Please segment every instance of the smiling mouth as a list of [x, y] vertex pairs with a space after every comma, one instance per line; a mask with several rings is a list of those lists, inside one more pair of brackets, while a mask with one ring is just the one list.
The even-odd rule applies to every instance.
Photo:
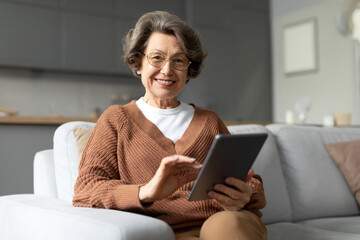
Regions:
[[173, 85], [175, 82], [176, 81], [168, 80], [155, 79], [160, 85], [167, 86]]

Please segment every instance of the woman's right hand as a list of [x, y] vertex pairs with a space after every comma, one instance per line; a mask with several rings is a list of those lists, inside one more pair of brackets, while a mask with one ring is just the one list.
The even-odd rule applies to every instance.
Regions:
[[[160, 200], [170, 195], [183, 185], [195, 179], [202, 165], [198, 163], [195, 159], [186, 156], [178, 155], [163, 158], [160, 165], [153, 178], [146, 184], [140, 188], [139, 194], [139, 198], [142, 203], [150, 203], [155, 201]], [[181, 174], [186, 170], [190, 171], [184, 175]]]

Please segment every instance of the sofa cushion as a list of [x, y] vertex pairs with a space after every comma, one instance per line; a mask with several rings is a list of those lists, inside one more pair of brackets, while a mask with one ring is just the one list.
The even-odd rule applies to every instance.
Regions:
[[269, 225], [266, 226], [268, 234], [268, 240], [340, 240], [338, 239], [345, 240], [355, 240], [360, 239], [360, 234], [347, 233], [328, 230], [310, 226], [304, 225], [300, 223], [291, 223], [286, 222], [282, 223], [278, 223]]
[[54, 157], [55, 175], [56, 183], [58, 194], [59, 199], [66, 200], [64, 201], [72, 202], [73, 197], [74, 193], [74, 185], [76, 181], [78, 174], [78, 169], [79, 161], [78, 150], [76, 145], [76, 141], [73, 132], [73, 128], [87, 128], [92, 129], [95, 125], [95, 123], [76, 121], [72, 122], [69, 122], [59, 126], [55, 132], [53, 140], [54, 142]]
[[360, 238], [360, 216], [353, 216], [351, 217], [344, 217], [328, 218], [309, 220], [301, 223], [305, 225], [322, 229], [339, 232], [348, 233], [359, 234], [359, 240]]
[[359, 214], [359, 209], [356, 201], [345, 180], [325, 148], [326, 144], [360, 139], [360, 128], [328, 128], [309, 126], [277, 125], [268, 125], [267, 127], [275, 136], [281, 161], [283, 171], [291, 203], [292, 211], [292, 220], [295, 221], [324, 217], [354, 215]]
[[92, 131], [92, 128], [84, 128], [76, 127], [74, 128], [73, 129], [73, 133], [75, 138], [76, 144], [77, 150], [78, 148], [78, 153], [79, 159], [81, 159], [82, 153], [85, 148], [85, 147], [90, 136]]
[[266, 224], [284, 221], [290, 221], [291, 217], [291, 212], [290, 203], [280, 163], [279, 155], [276, 146], [275, 140], [266, 128], [260, 125], [238, 125], [227, 127], [232, 134], [251, 133], [269, 133], [268, 137], [255, 162], [253, 166], [254, 171], [262, 177], [266, 199], [266, 204], [265, 208], [261, 210], [263, 214], [262, 220]]
[[337, 143], [330, 144], [326, 145], [326, 149], [327, 149], [330, 155], [342, 173], [359, 204], [360, 204], [360, 140], [356, 141], [353, 141]]

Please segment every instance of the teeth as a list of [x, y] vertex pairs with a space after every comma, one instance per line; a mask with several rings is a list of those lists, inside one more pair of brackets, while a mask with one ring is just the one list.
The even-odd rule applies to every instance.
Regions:
[[159, 80], [159, 79], [156, 81], [166, 84], [172, 84], [173, 82], [173, 81]]

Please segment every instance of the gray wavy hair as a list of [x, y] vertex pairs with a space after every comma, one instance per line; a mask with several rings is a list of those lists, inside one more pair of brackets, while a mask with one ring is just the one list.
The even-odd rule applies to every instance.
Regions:
[[123, 47], [124, 54], [123, 59], [128, 66], [132, 74], [137, 77], [140, 77], [136, 72], [141, 66], [141, 60], [143, 56], [142, 54], [146, 47], [150, 36], [154, 32], [159, 32], [174, 35], [177, 39], [186, 56], [188, 57], [191, 63], [188, 69], [188, 78], [196, 78], [200, 73], [203, 67], [204, 61], [207, 55], [202, 46], [198, 33], [193, 30], [187, 23], [171, 13], [162, 11], [155, 11], [147, 13], [140, 17], [134, 28], [129, 30], [124, 40]]

